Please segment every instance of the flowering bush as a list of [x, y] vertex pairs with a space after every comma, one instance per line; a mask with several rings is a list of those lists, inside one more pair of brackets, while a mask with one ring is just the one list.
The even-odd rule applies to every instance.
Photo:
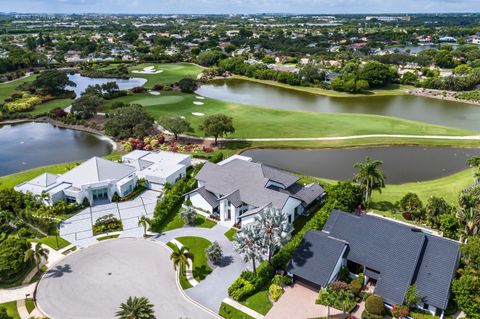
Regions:
[[30, 97], [25, 97], [9, 102], [4, 105], [5, 109], [11, 112], [20, 112], [31, 111], [34, 107], [34, 106], [39, 104], [43, 101], [38, 97], [34, 96]]
[[406, 318], [408, 315], [409, 317], [410, 312], [409, 308], [407, 306], [399, 305], [394, 305], [392, 309], [392, 313], [395, 318]]

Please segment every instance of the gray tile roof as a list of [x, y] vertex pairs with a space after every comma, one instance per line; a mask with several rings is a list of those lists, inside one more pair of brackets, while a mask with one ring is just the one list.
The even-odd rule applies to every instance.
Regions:
[[29, 181], [28, 183], [34, 185], [42, 187], [44, 187], [44, 188], [52, 185], [55, 184], [59, 176], [54, 174], [48, 173], [44, 173]]
[[299, 177], [286, 172], [281, 170], [264, 164], [259, 164], [261, 165], [264, 176], [270, 180], [274, 181], [283, 185], [287, 188], [298, 181]]
[[200, 187], [186, 194], [187, 195], [197, 192], [214, 208], [218, 207], [219, 203], [219, 202], [215, 196], [211, 193], [207, 191], [204, 187]]
[[[334, 210], [322, 230], [332, 237], [346, 241], [349, 247], [347, 255], [347, 259], [370, 268], [379, 273], [375, 292], [381, 295], [390, 304], [402, 304], [406, 292], [411, 284], [416, 283], [417, 288], [424, 298], [426, 303], [445, 310], [448, 301], [450, 286], [456, 270], [459, 257], [459, 243], [454, 241], [424, 233], [417, 228], [375, 216], [367, 215], [359, 216]], [[316, 266], [323, 267], [321, 258]]]
[[305, 206], [309, 205], [314, 201], [324, 195], [325, 193], [324, 189], [317, 183], [312, 183], [308, 185], [304, 186], [296, 183], [289, 187], [286, 191], [292, 196], [302, 201]]
[[322, 287], [326, 287], [337, 263], [342, 256], [346, 245], [345, 242], [331, 237], [326, 233], [319, 231], [308, 231], [301, 242], [292, 259], [287, 266], [287, 271], [308, 281], [319, 285]]

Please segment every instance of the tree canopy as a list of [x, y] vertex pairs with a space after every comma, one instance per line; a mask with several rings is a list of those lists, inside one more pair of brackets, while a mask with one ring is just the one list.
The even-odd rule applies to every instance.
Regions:
[[206, 117], [200, 127], [200, 129], [204, 131], [205, 136], [213, 136], [215, 139], [215, 144], [217, 144], [218, 137], [222, 137], [230, 133], [234, 133], [235, 129], [233, 125], [233, 121], [232, 117], [227, 116], [223, 114], [215, 114]]
[[67, 86], [77, 86], [74, 82], [70, 81], [66, 73], [62, 71], [56, 70], [48, 70], [39, 74], [35, 81], [33, 83], [34, 86], [44, 91], [48, 94], [55, 96], [62, 94]]
[[136, 136], [149, 134], [153, 128], [154, 120], [141, 106], [133, 105], [114, 110], [110, 115], [104, 126], [107, 134], [121, 139]]

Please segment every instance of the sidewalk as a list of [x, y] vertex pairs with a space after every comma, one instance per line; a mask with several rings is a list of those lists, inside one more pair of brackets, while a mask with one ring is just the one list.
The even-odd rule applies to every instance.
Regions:
[[253, 310], [243, 305], [232, 299], [227, 297], [227, 298], [224, 299], [223, 302], [239, 310], [252, 317], [256, 319], [262, 319], [265, 317], [264, 316]]

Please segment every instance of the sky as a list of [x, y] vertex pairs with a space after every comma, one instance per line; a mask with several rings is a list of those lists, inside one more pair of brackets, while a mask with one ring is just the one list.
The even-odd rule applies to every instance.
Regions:
[[125, 13], [140, 14], [144, 13], [157, 14], [196, 14], [209, 13], [213, 14], [258, 13], [297, 13], [320, 14], [365, 13], [434, 13], [457, 12], [480, 12], [480, 0], [0, 0], [0, 12], [51, 13]]

